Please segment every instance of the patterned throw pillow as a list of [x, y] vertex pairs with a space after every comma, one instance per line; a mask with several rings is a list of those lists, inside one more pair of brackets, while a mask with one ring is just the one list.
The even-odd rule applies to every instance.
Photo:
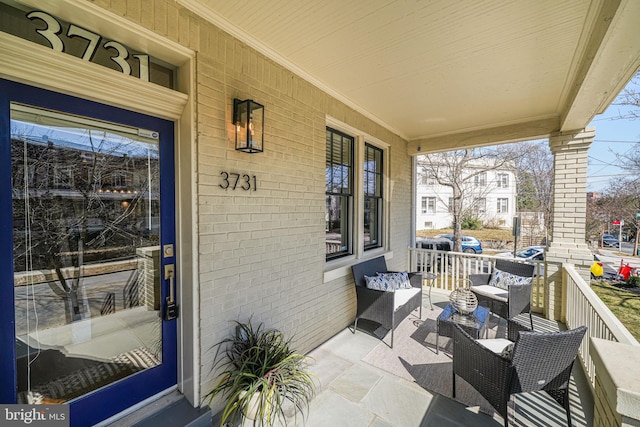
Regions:
[[495, 286], [499, 288], [507, 290], [508, 286], [515, 285], [527, 285], [532, 283], [532, 277], [524, 277], [516, 275], [503, 271], [494, 268], [489, 284], [491, 286]]
[[378, 273], [378, 276], [389, 282], [389, 286], [393, 288], [394, 290], [399, 289], [411, 289], [412, 287], [410, 282], [409, 277], [407, 272], [395, 272], [393, 273]]
[[368, 276], [364, 276], [366, 284], [366, 287], [370, 289], [382, 291], [391, 291], [395, 290], [389, 286], [389, 282], [380, 276]]

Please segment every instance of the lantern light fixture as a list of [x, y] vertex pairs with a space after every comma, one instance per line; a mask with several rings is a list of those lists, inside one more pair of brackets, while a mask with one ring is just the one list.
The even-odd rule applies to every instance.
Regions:
[[264, 106], [250, 99], [246, 100], [240, 100], [236, 98], [234, 100], [233, 121], [236, 131], [235, 150], [251, 153], [256, 153], [263, 152], [264, 126]]

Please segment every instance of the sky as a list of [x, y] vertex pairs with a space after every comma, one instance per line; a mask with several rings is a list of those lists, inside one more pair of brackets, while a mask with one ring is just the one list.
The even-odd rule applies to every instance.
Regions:
[[[595, 138], [589, 150], [588, 168], [587, 191], [605, 193], [609, 182], [625, 176], [624, 172], [617, 166], [616, 154], [625, 154], [632, 150], [640, 150], [640, 120], [619, 119], [620, 115], [625, 113], [630, 108], [612, 105], [603, 113], [596, 116], [588, 126], [596, 128]], [[640, 87], [630, 84], [635, 91], [640, 91]], [[640, 114], [640, 108], [636, 107], [636, 111]]]

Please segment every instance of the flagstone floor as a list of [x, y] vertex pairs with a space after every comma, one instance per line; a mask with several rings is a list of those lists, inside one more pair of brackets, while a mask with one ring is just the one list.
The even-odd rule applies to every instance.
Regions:
[[[360, 330], [360, 323], [358, 330], [354, 335], [349, 327], [310, 353], [316, 359], [311, 371], [319, 378], [320, 386], [317, 395], [311, 403], [307, 417], [288, 420], [288, 425], [311, 427], [406, 427], [429, 426], [441, 427], [456, 426], [500, 426], [504, 424], [499, 414], [492, 417], [474, 408], [468, 408], [446, 396], [432, 393], [413, 382], [399, 377], [366, 363], [362, 360], [381, 341], [375, 335]], [[535, 397], [531, 400], [518, 398], [515, 420], [510, 420], [511, 427], [537, 425], [547, 427], [563, 426], [567, 424], [564, 410], [550, 399], [546, 401]], [[593, 427], [593, 402], [590, 389], [580, 369], [574, 366], [574, 383], [572, 388], [572, 415], [575, 426]], [[448, 294], [433, 291], [433, 304], [445, 306]], [[219, 420], [214, 415], [213, 426], [219, 426]], [[428, 310], [429, 302], [424, 300], [424, 310]], [[573, 407], [578, 400], [578, 411]], [[253, 425], [245, 421], [246, 426]]]

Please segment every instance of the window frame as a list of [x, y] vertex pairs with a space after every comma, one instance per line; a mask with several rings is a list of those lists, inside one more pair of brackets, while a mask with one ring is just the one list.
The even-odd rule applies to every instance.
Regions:
[[476, 213], [481, 215], [486, 214], [486, 198], [484, 197], [479, 197], [481, 198], [476, 198], [474, 202], [474, 206]]
[[[390, 166], [390, 144], [382, 141], [330, 116], [326, 116], [325, 126], [355, 139], [353, 177], [354, 190], [353, 199], [353, 213], [351, 225], [352, 250], [350, 254], [339, 257], [326, 258], [324, 282], [326, 282], [349, 273], [349, 268], [354, 260], [372, 256], [381, 255], [390, 251], [390, 208], [389, 192], [390, 180], [389, 176]], [[364, 214], [365, 210], [364, 185], [364, 169], [365, 143], [382, 150], [382, 217], [380, 221], [380, 246], [364, 249]]]
[[[363, 192], [364, 202], [363, 207], [364, 211], [363, 220], [363, 233], [364, 238], [363, 247], [365, 251], [381, 247], [383, 246], [383, 225], [382, 223], [384, 216], [384, 150], [366, 141], [364, 147], [363, 176]], [[366, 237], [366, 211], [372, 209], [372, 203], [375, 203], [376, 213], [375, 217], [376, 221], [375, 227], [370, 227], [370, 238], [372, 234], [371, 229], [375, 228], [375, 233], [377, 237], [375, 242], [367, 244]], [[374, 171], [367, 169], [368, 162], [368, 151], [371, 151], [375, 157], [376, 167]], [[369, 179], [369, 175], [373, 175], [375, 188], [372, 196], [368, 194], [367, 185]], [[379, 153], [379, 160], [375, 155]]]
[[[355, 137], [326, 125], [325, 136], [326, 150], [330, 140], [332, 145], [334, 140], [333, 135], [340, 135], [342, 144], [346, 140], [350, 140], [351, 144], [349, 151], [349, 164], [347, 164], [347, 172], [346, 177], [348, 181], [348, 188], [346, 192], [327, 191], [329, 182], [328, 174], [327, 170], [329, 166], [327, 162], [328, 155], [325, 156], [325, 214], [328, 222], [332, 221], [328, 211], [329, 198], [337, 197], [340, 201], [340, 211], [347, 209], [346, 218], [344, 218], [341, 212], [340, 218], [341, 240], [339, 250], [334, 252], [328, 253], [325, 249], [325, 257], [327, 261], [351, 255], [353, 254], [353, 245], [354, 189]], [[330, 163], [336, 167], [345, 167], [343, 158], [341, 163]], [[325, 225], [325, 232], [328, 233], [330, 228], [327, 222]], [[341, 157], [344, 153], [344, 146], [340, 147]], [[332, 136], [329, 140], [329, 132]]]
[[[498, 215], [499, 214], [508, 214], [509, 212], [509, 199], [507, 198], [497, 198], [497, 206], [496, 206]], [[504, 209], [503, 211], [503, 206], [500, 202], [504, 202]]]
[[[422, 214], [435, 214], [437, 210], [437, 198], [432, 196], [422, 196], [421, 203], [421, 210]], [[432, 210], [429, 209], [430, 201], [434, 202], [433, 203]]]
[[487, 173], [488, 172], [484, 171], [479, 173], [474, 176], [474, 185], [477, 187], [485, 187], [487, 184]]
[[496, 174], [497, 187], [500, 188], [508, 188], [509, 186], [509, 174], [507, 173], [501, 172]]
[[429, 186], [435, 186], [436, 184], [436, 179], [431, 172], [423, 172], [420, 176], [420, 185]]

